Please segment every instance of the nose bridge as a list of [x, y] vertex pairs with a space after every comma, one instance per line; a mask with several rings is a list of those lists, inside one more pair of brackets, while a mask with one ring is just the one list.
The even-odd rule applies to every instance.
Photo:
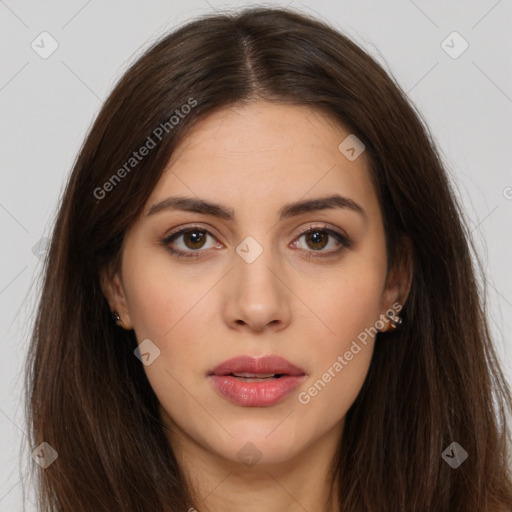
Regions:
[[252, 236], [248, 236], [240, 242], [236, 248], [235, 267], [236, 280], [240, 282], [243, 286], [241, 291], [264, 292], [270, 301], [271, 296], [279, 292], [276, 285], [276, 278], [274, 274], [270, 269], [280, 266], [271, 243], [270, 236], [261, 235], [258, 240]]
[[282, 266], [272, 245], [270, 236], [262, 235], [258, 238], [249, 236], [242, 240], [236, 248], [233, 261], [234, 267], [230, 281], [230, 289], [228, 305], [226, 311], [229, 322], [238, 324], [242, 322], [258, 330], [270, 323], [287, 323], [289, 319], [289, 304], [286, 298], [286, 288], [277, 277]]

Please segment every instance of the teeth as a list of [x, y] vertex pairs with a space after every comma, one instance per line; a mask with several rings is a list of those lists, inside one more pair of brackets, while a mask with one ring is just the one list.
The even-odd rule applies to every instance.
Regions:
[[273, 374], [257, 374], [244, 372], [242, 373], [233, 373], [234, 376], [238, 377], [257, 378], [265, 378], [272, 377], [277, 374], [271, 373]]
[[234, 377], [238, 380], [240, 380], [246, 382], [256, 382], [260, 383], [272, 380], [272, 381], [277, 379], [275, 377], [261, 378], [254, 378], [238, 377]]

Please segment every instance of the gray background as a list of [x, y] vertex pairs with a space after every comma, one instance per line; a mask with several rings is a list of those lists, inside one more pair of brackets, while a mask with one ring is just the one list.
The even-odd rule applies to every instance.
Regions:
[[[85, 0], [36, 2], [32, 1], [0, 0], [0, 67], [1, 151], [0, 224], [2, 243], [0, 274], [1, 345], [0, 370], [0, 512], [22, 510], [21, 478], [33, 447], [19, 454], [25, 438], [21, 394], [21, 377], [41, 267], [39, 256], [44, 247], [40, 240], [49, 234], [62, 189], [86, 131], [117, 79], [140, 52], [165, 32], [196, 15], [253, 2], [209, 3], [203, 0], [136, 2]], [[264, 5], [290, 5], [332, 22], [368, 50], [399, 82], [424, 116], [434, 135], [464, 206], [487, 278], [489, 315], [503, 367], [510, 382], [512, 374], [512, 352], [510, 332], [512, 327], [512, 279], [509, 266], [512, 249], [510, 226], [512, 207], [511, 136], [512, 90], [512, 0], [450, 1], [395, 0], [386, 2], [352, 0], [278, 2]], [[38, 43], [40, 52], [51, 49], [49, 36], [39, 36], [45, 30], [58, 44], [57, 50], [45, 60], [30, 46]], [[463, 41], [448, 35], [456, 30], [470, 46], [458, 58], [451, 57], [463, 49]], [[26, 510], [34, 509], [29, 497]]]

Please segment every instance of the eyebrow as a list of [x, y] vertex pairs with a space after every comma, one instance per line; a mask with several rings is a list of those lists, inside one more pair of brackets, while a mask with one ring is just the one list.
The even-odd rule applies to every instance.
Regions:
[[[302, 200], [284, 205], [278, 212], [279, 220], [288, 219], [306, 213], [337, 208], [350, 210], [359, 214], [367, 221], [367, 214], [363, 207], [351, 199], [337, 194], [313, 199]], [[209, 215], [230, 221], [235, 221], [235, 210], [216, 203], [197, 198], [178, 196], [174, 196], [152, 205], [148, 211], [147, 216], [152, 215], [165, 210], [180, 210]]]

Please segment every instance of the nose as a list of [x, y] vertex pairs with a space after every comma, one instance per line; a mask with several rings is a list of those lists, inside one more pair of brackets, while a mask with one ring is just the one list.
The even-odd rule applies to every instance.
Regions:
[[292, 293], [286, 283], [286, 278], [283, 273], [281, 265], [273, 257], [270, 250], [265, 249], [256, 260], [249, 263], [235, 253], [233, 262], [234, 267], [224, 285], [226, 289], [224, 311], [225, 322], [232, 328], [238, 330], [243, 329], [251, 331], [260, 332], [267, 328], [277, 331], [284, 329], [289, 325], [291, 317], [290, 301]]

